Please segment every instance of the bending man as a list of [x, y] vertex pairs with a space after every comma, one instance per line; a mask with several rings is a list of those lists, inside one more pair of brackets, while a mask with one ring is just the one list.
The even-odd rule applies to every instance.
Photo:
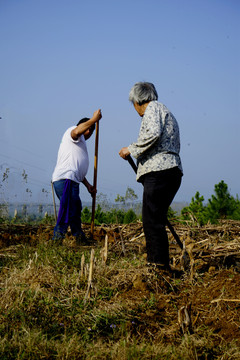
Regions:
[[77, 126], [73, 126], [67, 129], [63, 136], [58, 152], [57, 163], [52, 176], [52, 180], [56, 194], [60, 201], [60, 206], [58, 216], [57, 223], [54, 229], [54, 234], [53, 239], [62, 240], [67, 232], [68, 226], [70, 226], [72, 235], [76, 237], [76, 242], [86, 242], [86, 238], [81, 226], [81, 214], [82, 206], [79, 194], [79, 185], [81, 181], [92, 196], [97, 190], [87, 181], [86, 176], [88, 170], [89, 162], [86, 140], [90, 138], [95, 128], [95, 123], [101, 119], [102, 115], [100, 109], [95, 111], [92, 118], [84, 118], [79, 121]]

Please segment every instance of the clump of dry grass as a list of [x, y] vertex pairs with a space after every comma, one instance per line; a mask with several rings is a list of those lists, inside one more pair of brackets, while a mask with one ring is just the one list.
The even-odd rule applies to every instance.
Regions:
[[[109, 244], [107, 257], [103, 257], [103, 243], [95, 244], [92, 262], [92, 278], [89, 279], [90, 262], [92, 247], [76, 247], [70, 238], [65, 241], [63, 245], [58, 245], [42, 237], [32, 244], [18, 245], [2, 251], [0, 294], [0, 359], [7, 359], [163, 359], [176, 360], [211, 359], [235, 360], [239, 359], [239, 319], [237, 315], [239, 303], [221, 301], [213, 303], [212, 299], [238, 299], [240, 294], [234, 288], [234, 284], [239, 284], [240, 276], [234, 269], [221, 268], [208, 270], [206, 265], [187, 270], [184, 274], [178, 277], [156, 271], [151, 271], [146, 267], [144, 258], [138, 247], [125, 245], [125, 251], [123, 255], [121, 242]], [[178, 318], [179, 309], [188, 305], [191, 302], [191, 328], [186, 326], [186, 332], [182, 333]], [[216, 322], [224, 319], [228, 319], [229, 328], [225, 327], [221, 330], [215, 326]]]

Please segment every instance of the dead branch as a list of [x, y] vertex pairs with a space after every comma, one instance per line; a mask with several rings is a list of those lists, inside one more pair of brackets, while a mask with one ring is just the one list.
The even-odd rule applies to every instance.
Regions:
[[189, 334], [193, 333], [192, 329], [191, 312], [191, 304], [187, 304], [189, 305], [183, 306], [181, 307], [178, 312], [178, 322], [181, 330], [183, 334], [189, 333], [187, 334]]
[[92, 249], [91, 252], [90, 262], [89, 273], [88, 284], [87, 291], [84, 298], [84, 303], [86, 303], [87, 299], [90, 298], [94, 290], [93, 279], [93, 271], [94, 255], [94, 249]]
[[221, 301], [228, 302], [240, 302], [240, 299], [228, 299], [220, 298], [218, 299], [212, 300], [211, 303], [216, 303], [217, 301], [217, 303]]

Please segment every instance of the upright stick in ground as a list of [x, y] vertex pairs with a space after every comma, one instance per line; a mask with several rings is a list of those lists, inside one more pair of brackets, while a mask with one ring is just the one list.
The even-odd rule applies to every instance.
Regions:
[[53, 183], [51, 180], [51, 185], [52, 191], [53, 201], [54, 213], [55, 221], [57, 221], [57, 217], [56, 206], [54, 192]]
[[[97, 187], [97, 174], [98, 156], [98, 149], [99, 131], [99, 122], [98, 120], [96, 124], [95, 143], [95, 147], [94, 166], [94, 170], [93, 185], [96, 190]], [[91, 228], [91, 234], [93, 238], [94, 228], [95, 211], [96, 199], [96, 193], [95, 193], [92, 198], [92, 209]]]

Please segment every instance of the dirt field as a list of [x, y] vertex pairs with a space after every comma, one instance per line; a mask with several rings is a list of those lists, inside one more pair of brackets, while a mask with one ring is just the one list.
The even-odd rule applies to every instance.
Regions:
[[[127, 270], [116, 267], [107, 274], [109, 285], [115, 287], [117, 291], [114, 297], [108, 305], [113, 307], [123, 303], [131, 309], [135, 308], [135, 318], [127, 324], [129, 333], [137, 337], [142, 337], [157, 341], [164, 338], [165, 343], [175, 343], [181, 334], [198, 334], [200, 339], [200, 333], [211, 332], [211, 342], [215, 341], [216, 345], [234, 342], [240, 350], [240, 222], [224, 221], [219, 225], [199, 227], [193, 227], [176, 224], [174, 226], [181, 240], [185, 244], [187, 252], [186, 259], [170, 233], [169, 232], [170, 251], [172, 266], [176, 271], [171, 273], [148, 269], [144, 262], [145, 254], [144, 236], [141, 223], [129, 225], [99, 226], [95, 227], [93, 248], [103, 248], [107, 234], [108, 238], [108, 260], [114, 255], [128, 258], [129, 254], [142, 258], [142, 262], [137, 266], [133, 266]], [[13, 253], [17, 244], [30, 244], [34, 246], [40, 239], [51, 240], [53, 228], [50, 226], [10, 225], [0, 225], [0, 258]], [[75, 247], [74, 241], [70, 236], [66, 240], [66, 245]], [[148, 308], [144, 309], [141, 305], [144, 298], [148, 301]], [[84, 225], [85, 232], [89, 235], [90, 230], [89, 226]], [[238, 359], [235, 351], [234, 357], [226, 357], [226, 359]], [[106, 303], [99, 304], [104, 307]], [[149, 305], [152, 298], [152, 306]]]

